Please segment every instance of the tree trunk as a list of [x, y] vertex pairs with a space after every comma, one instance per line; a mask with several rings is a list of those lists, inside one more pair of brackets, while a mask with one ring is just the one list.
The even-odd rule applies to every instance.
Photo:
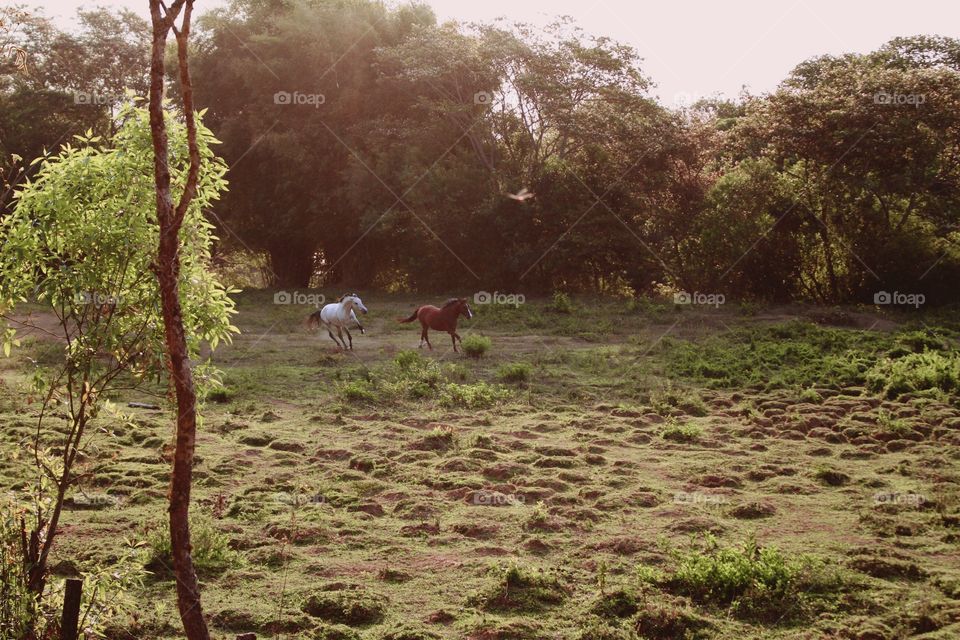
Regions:
[[[192, 562], [189, 523], [189, 510], [196, 432], [196, 398], [179, 297], [179, 231], [196, 189], [200, 163], [192, 101], [192, 89], [187, 61], [187, 49], [193, 0], [175, 0], [167, 10], [159, 0], [149, 0], [153, 29], [149, 112], [154, 154], [154, 171], [159, 232], [159, 247], [154, 269], [159, 285], [169, 369], [177, 403], [176, 439], [170, 490], [169, 518], [173, 567], [176, 578], [178, 608], [186, 637], [190, 640], [209, 640], [209, 633], [202, 612], [198, 579]], [[181, 86], [190, 160], [189, 172], [183, 193], [175, 209], [170, 190], [169, 152], [163, 105], [165, 72], [164, 55], [167, 36], [171, 28], [176, 35]], [[184, 9], [183, 21], [179, 31], [174, 27], [180, 9]]]
[[279, 287], [305, 288], [309, 286], [313, 275], [314, 267], [314, 250], [310, 248], [300, 248], [288, 245], [284, 246], [273, 247], [269, 250], [270, 262], [273, 278], [272, 286]]

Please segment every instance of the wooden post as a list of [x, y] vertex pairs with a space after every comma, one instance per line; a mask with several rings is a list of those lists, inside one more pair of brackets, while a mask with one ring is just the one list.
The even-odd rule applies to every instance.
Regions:
[[82, 579], [71, 578], [66, 580], [66, 584], [63, 609], [61, 623], [61, 640], [77, 640], [78, 634], [78, 626], [83, 582]]

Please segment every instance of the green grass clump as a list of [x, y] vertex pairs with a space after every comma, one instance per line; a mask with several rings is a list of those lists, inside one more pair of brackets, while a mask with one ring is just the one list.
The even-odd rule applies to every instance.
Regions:
[[668, 584], [671, 588], [701, 603], [729, 606], [732, 613], [742, 618], [768, 622], [774, 622], [811, 612], [825, 599], [840, 590], [842, 583], [840, 575], [822, 563], [807, 556], [789, 557], [775, 547], [760, 547], [751, 541], [742, 548], [720, 548], [712, 537], [707, 537], [707, 549], [691, 551], [677, 555], [677, 567]]
[[222, 404], [230, 402], [237, 396], [237, 390], [229, 387], [222, 386], [210, 390], [206, 395], [206, 399], [209, 401]]
[[337, 386], [337, 390], [340, 396], [348, 402], [357, 403], [371, 402], [377, 400], [377, 395], [373, 386], [369, 381], [362, 380], [354, 380], [341, 383]]
[[669, 386], [655, 392], [650, 396], [650, 402], [656, 412], [662, 415], [668, 415], [676, 408], [692, 416], [701, 417], [706, 416], [710, 411], [701, 397], [691, 392]]
[[457, 438], [452, 428], [448, 426], [441, 426], [435, 428], [417, 444], [417, 448], [421, 450], [445, 451], [457, 446]]
[[350, 627], [340, 624], [322, 624], [304, 637], [308, 640], [361, 640], [361, 634]]
[[[231, 548], [229, 537], [220, 531], [220, 527], [214, 519], [201, 513], [197, 513], [191, 516], [190, 528], [193, 564], [200, 575], [217, 575], [228, 569], [236, 567], [243, 563], [243, 556]], [[161, 521], [148, 527], [146, 546], [148, 555], [146, 565], [147, 569], [159, 575], [172, 575], [173, 564], [169, 528], [166, 521]]]
[[516, 383], [529, 381], [532, 374], [532, 369], [531, 364], [519, 362], [505, 364], [500, 366], [497, 371], [497, 376], [501, 381]]
[[688, 604], [671, 601], [661, 595], [657, 597], [644, 600], [640, 604], [640, 609], [629, 621], [639, 638], [650, 638], [669, 639], [678, 638], [703, 639], [715, 637], [710, 631], [712, 625], [707, 619], [699, 615]]
[[878, 410], [877, 420], [877, 424], [885, 430], [900, 435], [904, 435], [913, 431], [908, 421], [901, 418], [897, 418], [894, 414], [882, 408]]
[[702, 435], [702, 429], [698, 426], [694, 424], [680, 424], [674, 421], [670, 421], [660, 430], [660, 435], [663, 439], [678, 442], [693, 442], [699, 439]]
[[663, 339], [660, 353], [665, 357], [668, 374], [697, 381], [713, 388], [751, 388], [764, 389], [837, 385], [844, 386], [863, 384], [866, 373], [893, 339], [885, 335], [848, 329], [828, 328], [804, 322], [796, 321], [774, 325], [739, 329], [698, 341]]
[[394, 358], [394, 362], [401, 371], [408, 371], [422, 364], [423, 360], [422, 356], [417, 351], [409, 350], [403, 350], [398, 352]]
[[403, 623], [386, 631], [379, 636], [380, 640], [439, 640], [440, 636], [433, 632], [417, 627], [413, 627], [406, 623]]
[[487, 612], [539, 612], [551, 606], [560, 604], [567, 598], [567, 589], [557, 576], [512, 565], [494, 569], [492, 581], [471, 599], [471, 604]]
[[569, 314], [573, 313], [575, 309], [574, 305], [570, 298], [566, 293], [558, 291], [554, 293], [549, 309], [558, 313]]
[[385, 615], [386, 607], [383, 598], [375, 596], [358, 589], [345, 589], [341, 590], [319, 591], [310, 595], [303, 603], [302, 608], [304, 612], [327, 622], [346, 624], [351, 626], [373, 624], [381, 621]]
[[481, 358], [488, 352], [492, 345], [491, 339], [485, 336], [477, 335], [471, 335], [462, 341], [461, 347], [464, 353], [470, 357], [475, 358]]
[[886, 358], [876, 363], [866, 374], [867, 385], [873, 391], [882, 393], [888, 398], [896, 398], [905, 393], [935, 390], [947, 393], [955, 393], [960, 391], [960, 354], [955, 352], [945, 353], [934, 351], [927, 351], [920, 353], [912, 353], [896, 359]]
[[497, 387], [484, 382], [480, 382], [472, 384], [465, 384], [449, 383], [440, 388], [439, 403], [443, 406], [451, 408], [465, 408], [478, 409], [491, 407], [507, 395], [505, 391]]

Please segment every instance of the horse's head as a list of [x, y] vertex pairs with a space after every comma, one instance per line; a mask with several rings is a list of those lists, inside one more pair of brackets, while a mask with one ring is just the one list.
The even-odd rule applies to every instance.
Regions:
[[360, 310], [363, 314], [367, 314], [368, 310], [362, 302], [359, 296], [355, 292], [350, 294], [347, 294], [341, 297], [340, 301], [346, 308], [350, 309], [355, 308]]
[[472, 319], [473, 314], [470, 308], [466, 299], [461, 298], [457, 300], [459, 314], [463, 316], [467, 319]]

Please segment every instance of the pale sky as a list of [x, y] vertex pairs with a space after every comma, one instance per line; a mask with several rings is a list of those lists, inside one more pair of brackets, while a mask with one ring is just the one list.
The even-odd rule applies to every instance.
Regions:
[[[665, 104], [674, 105], [717, 94], [735, 98], [744, 85], [754, 94], [772, 90], [796, 64], [815, 55], [871, 51], [897, 35], [935, 34], [960, 38], [960, 3], [956, 0], [730, 0], [658, 0], [654, 2], [619, 0], [427, 0], [441, 20], [488, 21], [500, 17], [542, 25], [560, 15], [569, 15], [590, 34], [607, 36], [633, 46], [643, 59], [643, 71], [658, 85], [652, 90]], [[64, 18], [73, 14], [77, 7], [101, 5], [133, 8], [147, 18], [147, 0], [20, 0], [43, 6], [48, 14]], [[196, 0], [196, 10], [222, 5], [225, 0]]]

